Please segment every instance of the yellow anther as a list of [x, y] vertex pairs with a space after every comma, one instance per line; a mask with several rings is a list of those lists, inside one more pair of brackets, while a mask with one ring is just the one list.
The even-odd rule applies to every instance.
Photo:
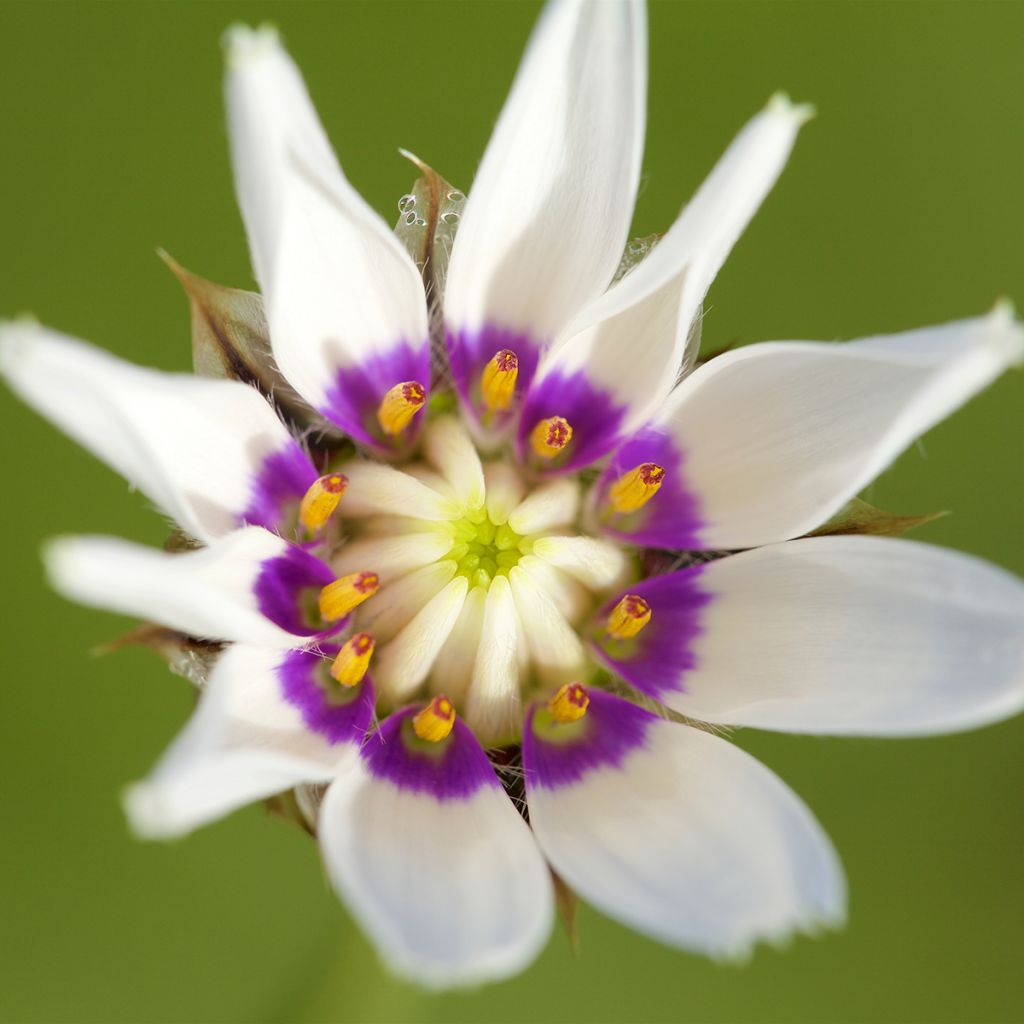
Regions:
[[347, 478], [340, 474], [330, 474], [321, 477], [312, 484], [301, 501], [299, 512], [299, 523], [308, 531], [314, 533], [319, 531], [327, 522], [335, 511], [348, 484]]
[[577, 721], [586, 713], [590, 700], [587, 689], [581, 683], [570, 683], [562, 686], [555, 695], [548, 703], [548, 709], [555, 722], [562, 724]]
[[620, 639], [626, 639], [635, 636], [647, 625], [651, 618], [651, 607], [647, 601], [638, 595], [627, 594], [618, 602], [609, 615], [606, 624], [606, 629], [609, 634]]
[[342, 647], [331, 666], [330, 675], [342, 685], [348, 687], [356, 686], [366, 674], [375, 646], [375, 639], [370, 633], [362, 632], [351, 637]]
[[609, 490], [609, 500], [616, 510], [623, 513], [635, 511], [647, 503], [657, 492], [664, 481], [665, 471], [662, 467], [654, 463], [642, 463], [618, 478]]
[[530, 442], [535, 454], [544, 459], [551, 459], [558, 455], [569, 443], [573, 434], [572, 426], [562, 417], [556, 416], [539, 421], [532, 430], [530, 437]]
[[483, 402], [489, 411], [507, 410], [514, 396], [519, 364], [517, 354], [507, 348], [498, 351], [485, 367], [482, 375], [481, 388]]
[[408, 381], [397, 384], [386, 393], [377, 410], [377, 418], [382, 430], [389, 435], [396, 436], [402, 432], [416, 413], [426, 402], [426, 390], [423, 385], [415, 381]]
[[454, 706], [448, 698], [443, 696], [437, 696], [422, 710], [413, 717], [412, 724], [414, 732], [420, 739], [430, 742], [439, 742], [447, 737], [451, 732], [454, 726], [456, 715]]
[[358, 572], [341, 577], [322, 589], [319, 596], [319, 607], [321, 618], [329, 623], [342, 618], [374, 594], [379, 587], [379, 576], [372, 572]]

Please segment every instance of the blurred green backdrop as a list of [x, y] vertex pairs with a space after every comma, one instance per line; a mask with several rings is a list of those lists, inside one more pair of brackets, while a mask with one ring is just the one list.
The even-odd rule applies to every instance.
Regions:
[[[4, 638], [0, 760], [4, 836], [0, 883], [0, 1018], [6, 1021], [1006, 1021], [1024, 1017], [1020, 930], [1024, 900], [1024, 719], [946, 739], [893, 742], [793, 738], [745, 733], [737, 737], [801, 792], [836, 840], [851, 881], [851, 923], [843, 934], [759, 952], [745, 968], [723, 968], [661, 948], [583, 909], [578, 958], [559, 931], [526, 976], [482, 991], [431, 997], [389, 980], [326, 887], [312, 842], [253, 808], [176, 845], [141, 845], [128, 836], [117, 803], [119, 787], [144, 772], [187, 715], [188, 687], [143, 650], [94, 660], [88, 650], [129, 624], [64, 604], [43, 587], [36, 551], [42, 538], [60, 531], [104, 531], [158, 544], [164, 526], [112, 475], [4, 394]], [[45, 321], [143, 363], [184, 370], [190, 360], [185, 300], [153, 251], [160, 244], [190, 268], [223, 283], [251, 284], [246, 248], [232, 193], [220, 96], [219, 32], [234, 19], [277, 21], [302, 68], [351, 180], [389, 219], [414, 175], [395, 150], [405, 145], [467, 189], [538, 8], [534, 3], [430, 3], [0, 4], [0, 225], [0, 314], [31, 310]], [[712, 290], [704, 341], [850, 337], [981, 313], [1002, 293], [1024, 302], [1024, 68], [1022, 4], [653, 3], [650, 120], [637, 234], [665, 227], [737, 129], [778, 87], [819, 106], [786, 173]], [[956, 511], [918, 534], [1024, 572], [1021, 520], [1024, 376], [1012, 375], [904, 456], [868, 496], [900, 512]]]

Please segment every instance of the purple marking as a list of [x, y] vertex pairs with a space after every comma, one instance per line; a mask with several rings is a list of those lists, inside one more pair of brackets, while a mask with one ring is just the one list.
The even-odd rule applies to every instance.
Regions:
[[573, 429], [573, 435], [564, 458], [556, 457], [548, 472], [554, 474], [575, 470], [597, 461], [614, 448], [627, 410], [625, 405], [616, 404], [610, 392], [597, 388], [581, 371], [566, 375], [558, 371], [545, 374], [527, 393], [520, 419], [517, 446], [520, 461], [532, 460], [532, 453], [527, 447], [530, 433], [538, 422], [549, 417], [560, 416], [567, 420]]
[[[385, 353], [368, 354], [361, 364], [338, 368], [335, 384], [329, 389], [321, 412], [356, 441], [385, 454], [393, 453], [395, 446], [394, 440], [381, 432], [376, 416], [381, 400], [394, 385], [414, 380], [429, 390], [431, 384], [430, 345], [425, 341], [416, 347], [400, 341]], [[407, 439], [416, 435], [423, 413], [422, 409], [415, 416], [403, 436]]]
[[618, 594], [597, 611], [588, 630], [587, 642], [596, 657], [641, 692], [660, 700], [668, 692], [685, 692], [685, 676], [696, 667], [695, 641], [703, 631], [703, 609], [712, 601], [712, 595], [700, 587], [701, 575], [706, 566], [698, 565], [677, 572], [647, 579], [632, 586], [625, 592], [643, 597], [651, 607], [651, 619], [641, 632], [634, 637], [622, 640], [609, 636], [603, 628], [607, 617], [623, 594]]
[[[699, 550], [705, 546], [700, 539], [700, 532], [704, 525], [697, 496], [687, 489], [685, 475], [685, 455], [665, 433], [647, 425], [618, 448], [594, 488], [592, 494], [598, 520], [603, 531], [647, 547], [677, 550]], [[654, 463], [664, 468], [665, 476], [661, 488], [643, 507], [633, 513], [615, 513], [606, 499], [607, 491], [621, 475], [646, 462]]]
[[263, 462], [253, 481], [249, 504], [240, 517], [240, 523], [261, 526], [273, 532], [280, 528], [291, 504], [298, 504], [318, 476], [308, 456], [294, 440], [290, 440], [286, 446], [264, 458]]
[[590, 704], [584, 717], [573, 723], [552, 728], [567, 730], [567, 738], [550, 739], [534, 729], [534, 719], [540, 705], [535, 704], [528, 710], [523, 732], [522, 753], [527, 792], [535, 788], [551, 789], [580, 782], [589, 772], [607, 767], [620, 768], [632, 752], [645, 746], [649, 728], [660, 719], [628, 701], [596, 689], [589, 689]]
[[[368, 675], [345, 695], [352, 698], [343, 703], [329, 700], [327, 686], [340, 687], [327, 674], [328, 661], [318, 652], [295, 650], [287, 652], [277, 669], [282, 695], [287, 702], [299, 710], [308, 729], [322, 736], [333, 745], [349, 742], [361, 745], [372, 720], [375, 701], [374, 687]], [[338, 647], [323, 646], [322, 653], [332, 657], [337, 654]]]
[[[518, 372], [516, 384], [516, 397], [523, 395], [534, 377], [541, 346], [524, 333], [488, 325], [477, 331], [447, 330], [446, 343], [450, 368], [455, 385], [464, 407], [477, 421], [482, 421], [488, 412], [480, 399], [480, 385], [483, 369], [499, 350], [510, 349], [518, 357]], [[516, 414], [516, 399], [507, 411], [495, 414], [495, 425], [506, 423]]]
[[335, 580], [335, 575], [327, 565], [300, 547], [289, 545], [283, 554], [262, 563], [253, 588], [261, 614], [293, 635], [307, 637], [332, 635], [345, 625], [347, 618], [331, 624], [327, 630], [318, 629], [308, 622], [304, 612], [304, 600]]
[[406, 724], [423, 706], [402, 709], [388, 717], [381, 725], [378, 733], [369, 736], [361, 754], [371, 775], [392, 783], [400, 790], [427, 794], [439, 801], [468, 799], [485, 786], [500, 788], [500, 784], [486, 755], [470, 729], [461, 720], [456, 719], [453, 730], [447, 739], [435, 744], [423, 743], [424, 749], [419, 749], [407, 740]]

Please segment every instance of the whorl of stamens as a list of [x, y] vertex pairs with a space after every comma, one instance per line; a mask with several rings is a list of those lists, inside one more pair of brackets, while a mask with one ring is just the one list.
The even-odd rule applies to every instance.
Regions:
[[341, 577], [322, 589], [319, 596], [319, 609], [322, 620], [332, 622], [342, 618], [374, 594], [379, 587], [380, 582], [377, 574], [372, 572], [358, 572]]
[[643, 598], [637, 595], [627, 594], [618, 602], [609, 615], [606, 624], [606, 631], [611, 635], [620, 639], [626, 639], [637, 635], [650, 621], [652, 613], [649, 603]]
[[394, 385], [384, 396], [377, 409], [377, 418], [381, 428], [387, 435], [396, 436], [402, 432], [414, 416], [425, 403], [427, 395], [425, 387], [417, 381], [408, 381]]
[[420, 739], [435, 743], [445, 739], [451, 732], [454, 726], [456, 715], [454, 705], [446, 696], [437, 696], [422, 710], [412, 718], [412, 726], [415, 733]]
[[590, 702], [588, 691], [582, 684], [575, 682], [562, 686], [555, 695], [548, 703], [548, 709], [555, 722], [562, 724], [576, 721], [585, 715]]
[[375, 639], [370, 633], [362, 632], [353, 636], [342, 646], [330, 668], [330, 675], [342, 685], [348, 687], [356, 686], [366, 674], [375, 646]]
[[541, 459], [550, 460], [557, 456], [571, 441], [573, 434], [573, 429], [565, 418], [558, 416], [553, 416], [542, 420], [537, 423], [530, 434], [530, 442], [533, 450]]
[[642, 507], [655, 495], [662, 485], [665, 475], [664, 468], [654, 463], [647, 462], [639, 465], [619, 477], [611, 487], [608, 494], [609, 500], [616, 511], [623, 513], [633, 512]]
[[302, 527], [311, 533], [316, 533], [326, 524], [335, 511], [348, 485], [348, 478], [341, 474], [330, 474], [321, 477], [312, 484], [301, 501], [299, 512], [299, 521]]
[[499, 411], [507, 409], [513, 400], [518, 373], [519, 362], [516, 353], [509, 349], [502, 349], [497, 352], [484, 368], [481, 380], [481, 394], [484, 405], [490, 411]]

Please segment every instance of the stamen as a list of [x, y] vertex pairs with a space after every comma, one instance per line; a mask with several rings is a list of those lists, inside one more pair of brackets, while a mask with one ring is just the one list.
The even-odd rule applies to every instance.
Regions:
[[454, 706], [448, 698], [443, 696], [437, 696], [421, 711], [414, 716], [412, 720], [413, 730], [420, 739], [430, 742], [439, 742], [447, 737], [453, 729], [456, 715]]
[[609, 500], [616, 510], [623, 513], [635, 511], [643, 506], [657, 493], [663, 482], [665, 474], [664, 468], [654, 463], [643, 463], [618, 478], [609, 491]]
[[484, 404], [489, 411], [505, 410], [510, 405], [514, 396], [519, 364], [517, 354], [507, 348], [498, 351], [485, 367], [482, 374], [481, 389]]
[[312, 484], [301, 501], [299, 512], [299, 523], [309, 532], [316, 533], [326, 524], [336, 509], [348, 485], [348, 478], [341, 474], [332, 474], [321, 477]]
[[356, 686], [366, 674], [375, 646], [375, 639], [370, 633], [362, 632], [351, 637], [341, 648], [330, 669], [330, 675], [342, 685], [348, 687]]
[[556, 416], [539, 421], [533, 429], [530, 436], [530, 442], [535, 454], [544, 459], [552, 459], [569, 444], [573, 434], [573, 429], [566, 419]]
[[578, 720], [585, 714], [589, 705], [589, 695], [587, 690], [581, 683], [570, 683], [562, 686], [555, 695], [548, 703], [548, 709], [554, 721], [560, 724], [564, 724]]
[[651, 618], [651, 608], [648, 602], [639, 595], [626, 594], [617, 604], [609, 615], [606, 624], [606, 629], [609, 634], [620, 639], [626, 639], [635, 636], [647, 625]]
[[396, 436], [402, 432], [416, 413], [426, 402], [426, 390], [423, 385], [415, 381], [408, 381], [397, 384], [386, 393], [377, 410], [377, 418], [382, 430], [389, 435]]
[[342, 618], [374, 594], [379, 587], [379, 576], [372, 572], [358, 572], [341, 577], [322, 589], [319, 596], [319, 607], [321, 618], [329, 623]]

